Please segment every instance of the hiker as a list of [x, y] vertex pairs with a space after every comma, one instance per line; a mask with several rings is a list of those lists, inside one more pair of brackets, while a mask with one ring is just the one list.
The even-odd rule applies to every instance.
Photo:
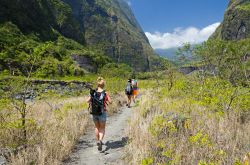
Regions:
[[135, 104], [135, 99], [138, 93], [138, 81], [136, 79], [132, 79], [132, 83], [133, 97], [133, 101]]
[[125, 94], [126, 94], [128, 99], [127, 100], [127, 104], [126, 104], [128, 108], [130, 108], [131, 100], [133, 93], [132, 84], [132, 80], [130, 79], [129, 78], [125, 89]]
[[97, 82], [97, 89], [93, 90], [92, 88], [90, 91], [90, 95], [87, 101], [89, 103], [91, 110], [90, 114], [91, 113], [93, 117], [93, 119], [95, 126], [95, 133], [97, 141], [97, 146], [99, 151], [103, 150], [102, 149], [103, 141], [102, 143], [105, 133], [105, 129], [107, 114], [107, 110], [106, 106], [107, 106], [109, 102], [111, 104], [112, 102], [110, 97], [108, 93], [104, 91], [105, 82], [103, 78], [102, 77], [98, 77]]

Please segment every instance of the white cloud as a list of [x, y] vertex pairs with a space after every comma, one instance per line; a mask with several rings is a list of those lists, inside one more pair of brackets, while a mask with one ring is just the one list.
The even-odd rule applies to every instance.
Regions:
[[130, 7], [132, 4], [130, 0], [125, 0]]
[[154, 49], [166, 49], [174, 47], [178, 47], [185, 43], [189, 42], [191, 44], [197, 44], [207, 40], [214, 32], [216, 29], [216, 28], [221, 24], [217, 22], [202, 29], [199, 29], [195, 27], [189, 27], [185, 29], [181, 28], [176, 28], [173, 33], [163, 33], [157, 32], [153, 33], [147, 32], [145, 33], [148, 38], [150, 42], [150, 43]]

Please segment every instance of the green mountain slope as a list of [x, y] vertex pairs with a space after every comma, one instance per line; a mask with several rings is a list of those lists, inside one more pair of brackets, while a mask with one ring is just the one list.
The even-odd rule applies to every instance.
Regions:
[[211, 38], [217, 39], [230, 40], [238, 40], [248, 38], [250, 37], [250, 0], [231, 0], [227, 9], [224, 16], [224, 19], [222, 23], [218, 28]]
[[[1, 27], [5, 26], [6, 22], [10, 22], [16, 26], [24, 36], [34, 36], [38, 42], [57, 42], [58, 38], [62, 37], [74, 40], [84, 47], [88, 47], [88, 49], [100, 52], [99, 54], [103, 54], [107, 56], [117, 63], [126, 63], [138, 71], [148, 71], [151, 67], [159, 62], [159, 57], [155, 54], [139, 24], [136, 20], [131, 10], [126, 2], [122, 0], [31, 0], [2, 0], [0, 3], [0, 21]], [[74, 58], [79, 63], [85, 63], [79, 58]]]
[[24, 35], [17, 26], [12, 23], [8, 22], [0, 25], [0, 73], [17, 76], [20, 75], [27, 75], [31, 73], [35, 76], [42, 77], [46, 78], [49, 77], [53, 78], [57, 76], [80, 76], [88, 72], [96, 72], [98, 68], [99, 68], [112, 61], [100, 52], [88, 48], [83, 46], [74, 40], [68, 39], [60, 35], [55, 41], [49, 41], [43, 42], [33, 34], [28, 35]]
[[2, 0], [0, 3], [0, 22], [3, 23], [9, 21], [17, 25], [22, 32], [26, 34], [34, 33], [38, 35], [41, 40], [54, 40], [61, 34], [66, 37], [74, 39], [79, 42], [83, 44], [84, 36], [82, 32], [81, 33], [81, 28], [80, 24], [72, 15], [72, 11], [69, 5], [66, 4], [59, 0], [31, 0], [33, 1], [25, 0]]
[[[96, 0], [92, 5], [91, 9], [91, 3], [86, 3], [91, 10], [97, 10], [91, 15], [84, 15], [86, 28], [85, 35], [86, 43], [90, 45], [96, 45], [104, 50], [106, 54], [117, 62], [125, 62], [129, 64], [137, 70], [145, 71], [149, 69], [150, 63], [150, 57], [155, 55], [145, 35], [140, 26], [137, 22], [134, 16], [127, 3], [122, 0]], [[94, 22], [99, 22], [99, 24], [95, 24]]]

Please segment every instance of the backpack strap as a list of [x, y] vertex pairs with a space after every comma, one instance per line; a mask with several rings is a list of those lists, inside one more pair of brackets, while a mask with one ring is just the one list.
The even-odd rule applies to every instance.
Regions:
[[103, 90], [102, 93], [104, 96], [104, 103], [105, 105], [107, 101], [106, 98], [107, 100], [106, 95], [107, 95], [105, 90]]
[[95, 89], [90, 89], [90, 96], [93, 97], [95, 96], [93, 95], [97, 92], [96, 91]]

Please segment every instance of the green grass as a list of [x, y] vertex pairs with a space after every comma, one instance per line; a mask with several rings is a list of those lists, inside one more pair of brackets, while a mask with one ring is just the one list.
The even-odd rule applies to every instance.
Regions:
[[242, 10], [249, 12], [250, 12], [250, 2], [247, 2], [247, 3], [240, 5], [239, 5], [235, 8]]
[[[155, 88], [150, 89], [150, 85], [155, 85], [155, 81], [139, 81], [142, 87], [148, 89], [140, 99], [140, 104], [136, 108], [130, 131], [131, 142], [128, 147], [130, 151], [133, 151], [132, 156], [132, 164], [136, 162], [141, 162], [141, 164], [160, 164], [163, 162], [167, 164], [185, 164], [185, 162], [192, 164], [206, 164], [209, 162], [213, 164], [223, 164], [226, 162], [231, 162], [228, 164], [234, 164], [237, 159], [241, 159], [247, 152], [247, 148], [241, 147], [248, 144], [249, 126], [249, 121], [241, 121], [243, 117], [249, 119], [249, 108], [246, 107], [250, 105], [250, 96], [249, 92], [247, 93], [248, 88], [232, 86], [228, 81], [212, 77], [208, 77], [203, 80], [194, 76], [179, 76], [175, 79], [173, 88], [170, 91], [167, 86], [169, 79], [159, 81], [159, 85]], [[237, 150], [234, 153], [230, 152], [233, 148]], [[218, 135], [223, 140], [218, 142]], [[233, 102], [229, 102], [233, 96]]]

